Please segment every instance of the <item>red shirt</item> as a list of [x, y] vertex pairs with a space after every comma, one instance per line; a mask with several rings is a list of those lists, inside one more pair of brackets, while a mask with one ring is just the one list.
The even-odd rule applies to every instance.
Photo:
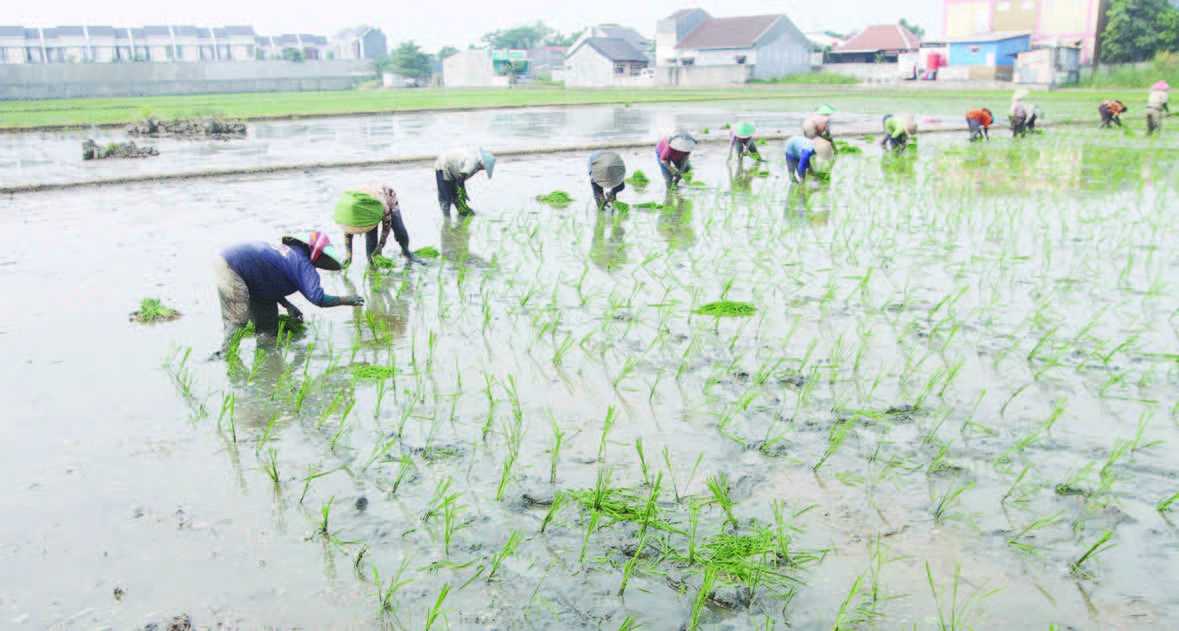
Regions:
[[668, 137], [664, 137], [659, 142], [656, 149], [658, 157], [660, 161], [676, 163], [677, 164], [681, 163], [689, 157], [689, 153], [676, 150], [670, 146]]
[[980, 109], [975, 109], [967, 113], [966, 118], [968, 121], [973, 120], [985, 127], [991, 126], [993, 122], [993, 118], [987, 111]]

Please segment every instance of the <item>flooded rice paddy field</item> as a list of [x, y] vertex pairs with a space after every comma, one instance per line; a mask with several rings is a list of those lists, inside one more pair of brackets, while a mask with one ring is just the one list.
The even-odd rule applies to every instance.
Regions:
[[[841, 158], [829, 187], [787, 189], [780, 143], [770, 145], [769, 176], [728, 174], [719, 148], [704, 146], [695, 159], [698, 186], [666, 199], [659, 181], [622, 199], [662, 205], [610, 216], [591, 209], [582, 155], [508, 160], [470, 186], [478, 216], [464, 223], [440, 218], [428, 169], [352, 170], [61, 191], [0, 199], [0, 223], [9, 239], [0, 266], [9, 307], [0, 329], [6, 421], [0, 560], [6, 569], [0, 617], [11, 628], [133, 628], [186, 611], [199, 626], [314, 628], [774, 629], [1158, 628], [1179, 615], [1179, 534], [1165, 504], [1179, 489], [1175, 459], [1179, 344], [1175, 326], [1176, 156], [1170, 142], [1077, 130], [968, 147], [960, 136], [927, 137], [910, 157], [882, 157], [874, 147]], [[433, 244], [443, 256], [409, 271], [324, 273], [328, 292], [360, 292], [364, 309], [306, 310], [310, 329], [272, 352], [245, 340], [230, 361], [208, 359], [221, 340], [210, 259], [224, 245], [327, 224], [337, 192], [374, 179], [396, 185], [415, 248]], [[177, 322], [145, 327], [126, 320], [144, 296], [159, 296], [184, 314]], [[755, 305], [750, 317], [717, 318], [693, 311], [721, 298]], [[577, 199], [565, 210], [542, 206], [532, 198], [559, 188]], [[657, 178], [653, 157], [645, 150], [624, 153], [629, 165]]]
[[[878, 130], [881, 114], [913, 109], [913, 102], [876, 99], [860, 101], [844, 95], [821, 94], [789, 100], [762, 100], [709, 103], [645, 104], [413, 113], [250, 123], [246, 139], [175, 139], [129, 138], [141, 145], [157, 146], [161, 155], [151, 159], [81, 161], [81, 143], [90, 137], [100, 144], [129, 140], [123, 129], [98, 129], [0, 134], [0, 187], [182, 173], [211, 169], [232, 169], [339, 161], [361, 161], [436, 154], [456, 137], [499, 150], [578, 145], [596, 142], [652, 141], [662, 131], [685, 128], [702, 137], [728, 137], [722, 126], [739, 118], [754, 122], [765, 133], [797, 130], [806, 112], [825, 102], [835, 102], [845, 109], [834, 116], [834, 125], [846, 130], [850, 127]], [[960, 124], [963, 113], [978, 104], [943, 99], [921, 109], [926, 126], [944, 121]]]

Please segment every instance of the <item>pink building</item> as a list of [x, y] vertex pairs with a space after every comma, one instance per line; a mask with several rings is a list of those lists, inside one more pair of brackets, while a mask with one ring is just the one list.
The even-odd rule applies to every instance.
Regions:
[[1065, 46], [1080, 45], [1082, 64], [1091, 63], [1098, 45], [1098, 35], [1104, 27], [1109, 0], [944, 0], [944, 33], [947, 40], [964, 39], [979, 35], [999, 32], [1032, 33], [1032, 46], [1060, 45]]

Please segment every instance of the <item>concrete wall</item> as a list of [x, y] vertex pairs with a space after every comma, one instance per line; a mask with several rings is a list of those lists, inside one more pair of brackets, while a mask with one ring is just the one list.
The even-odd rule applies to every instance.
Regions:
[[614, 63], [600, 54], [589, 45], [583, 45], [566, 59], [564, 79], [567, 87], [607, 87], [613, 85], [614, 79]]
[[0, 65], [0, 100], [93, 97], [100, 97], [242, 92], [345, 90], [377, 75], [370, 62], [344, 61], [320, 61], [300, 63], [278, 62], [123, 63], [103, 64], [36, 64]]
[[510, 85], [510, 77], [497, 75], [494, 70], [489, 51], [482, 49], [473, 49], [459, 52], [447, 58], [443, 63], [443, 82], [446, 87], [505, 87]]
[[779, 78], [791, 74], [810, 72], [811, 43], [789, 20], [780, 20], [773, 30], [762, 38], [763, 44], [756, 49], [756, 62], [752, 76], [756, 79], [767, 80]]
[[826, 64], [820, 67], [820, 72], [844, 75], [854, 77], [863, 82], [874, 83], [896, 82], [911, 75], [911, 71], [906, 77], [902, 77], [902, 71], [899, 65], [895, 63], [839, 63], [835, 64]]
[[747, 83], [752, 77], [753, 66], [747, 65], [716, 65], [712, 66], [659, 66], [654, 69], [654, 81], [656, 85], [686, 87], [704, 87], [730, 85], [739, 85]]

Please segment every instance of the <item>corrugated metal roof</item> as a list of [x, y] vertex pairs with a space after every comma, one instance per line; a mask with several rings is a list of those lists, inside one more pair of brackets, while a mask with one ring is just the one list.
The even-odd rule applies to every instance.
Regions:
[[26, 29], [21, 26], [0, 26], [0, 37], [25, 37], [26, 33]]
[[842, 45], [834, 49], [835, 53], [846, 52], [864, 52], [914, 50], [919, 49], [921, 42], [920, 38], [904, 27], [896, 24], [870, 26], [860, 33], [854, 36]]
[[757, 41], [778, 21], [786, 18], [782, 15], [760, 15], [724, 18], [713, 18], [705, 20], [676, 46], [677, 49], [713, 49], [750, 48], [756, 45]]
[[68, 37], [73, 36], [84, 36], [84, 31], [82, 26], [75, 26], [71, 25], [69, 26], [60, 26], [53, 29], [56, 36], [64, 36]]
[[615, 62], [642, 61], [647, 61], [647, 56], [622, 38], [588, 38], [583, 42], [598, 52], [608, 59]]
[[255, 36], [255, 31], [253, 27], [248, 25], [227, 25], [224, 30], [226, 31], [228, 35], [235, 36]]
[[114, 36], [117, 30], [110, 26], [89, 26], [85, 28], [91, 37], [100, 36]]
[[158, 35], [165, 36], [170, 36], [171, 34], [168, 26], [154, 25], [149, 25], [142, 28], [146, 36], [154, 36]]

